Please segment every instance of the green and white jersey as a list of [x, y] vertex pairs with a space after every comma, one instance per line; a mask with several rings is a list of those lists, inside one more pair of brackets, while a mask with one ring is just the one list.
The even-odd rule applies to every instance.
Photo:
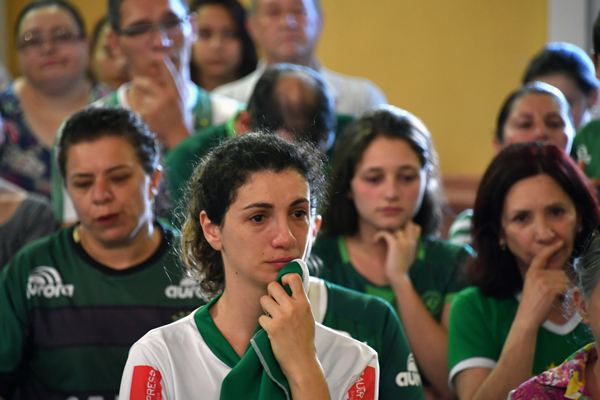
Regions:
[[[444, 305], [452, 301], [453, 296], [465, 287], [466, 283], [462, 279], [463, 269], [468, 259], [472, 254], [472, 250], [469, 246], [453, 244], [442, 240], [437, 240], [431, 237], [422, 237], [418, 242], [417, 258], [408, 272], [413, 286], [430, 313], [436, 320], [440, 321]], [[311, 259], [319, 258], [316, 264], [322, 264], [321, 278], [344, 287], [386, 299], [397, 311], [397, 302], [391, 286], [381, 286], [371, 283], [356, 270], [350, 261], [344, 237], [322, 237], [318, 238], [312, 251]], [[313, 266], [316, 261], [312, 260]]]
[[[150, 331], [132, 347], [122, 378], [119, 400], [163, 400], [200, 398], [210, 400], [222, 399], [223, 382], [231, 371], [242, 361], [215, 325], [208, 311], [212, 302], [177, 322]], [[378, 399], [377, 382], [379, 372], [376, 352], [366, 345], [338, 333], [318, 323], [315, 327], [315, 342], [317, 357], [321, 365], [329, 388], [331, 399], [339, 400]], [[234, 383], [243, 389], [245, 376]]]
[[453, 243], [460, 244], [472, 245], [472, 238], [471, 234], [473, 213], [473, 209], [466, 209], [459, 214], [451, 225], [448, 232], [448, 240]]
[[[455, 376], [465, 370], [478, 367], [493, 369], [498, 361], [519, 305], [520, 296], [501, 299], [483, 295], [479, 288], [472, 287], [466, 289], [457, 295], [453, 301], [449, 323], [449, 380], [451, 387]], [[532, 376], [537, 375], [546, 370], [561, 364], [568, 356], [586, 344], [594, 340], [589, 331], [580, 321], [580, 316], [576, 313], [565, 325], [559, 325], [547, 320], [539, 329], [536, 342], [533, 367], [531, 372]]]
[[0, 397], [9, 398], [13, 387], [19, 386], [24, 399], [114, 400], [118, 393], [120, 380], [130, 346], [151, 329], [164, 325], [185, 316], [205, 302], [200, 299], [200, 290], [192, 279], [184, 278], [172, 246], [173, 236], [164, 230], [161, 245], [154, 254], [141, 264], [119, 271], [110, 268], [92, 259], [74, 238], [74, 228], [70, 227], [32, 243], [21, 250], [0, 274]]
[[315, 320], [326, 326], [368, 345], [378, 353], [380, 368], [379, 395], [380, 399], [401, 399], [405, 400], [418, 399], [424, 399], [421, 378], [411, 350], [398, 317], [389, 304], [385, 301], [377, 297], [368, 295], [336, 285], [318, 278], [311, 277], [308, 295]]
[[[574, 139], [573, 145], [572, 156], [577, 160], [584, 163], [584, 173], [590, 178], [600, 178], [600, 120], [591, 121], [578, 131]], [[596, 188], [597, 192], [600, 190], [600, 188]]]

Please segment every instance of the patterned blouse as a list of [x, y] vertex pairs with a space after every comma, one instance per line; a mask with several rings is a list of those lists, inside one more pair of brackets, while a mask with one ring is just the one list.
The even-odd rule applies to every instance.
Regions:
[[[51, 149], [41, 142], [31, 129], [24, 113], [19, 99], [14, 92], [12, 83], [0, 95], [0, 114], [4, 125], [0, 131], [0, 176], [28, 191], [40, 194], [49, 198], [51, 194]], [[89, 92], [88, 103], [93, 102], [109, 94], [113, 90], [104, 85], [94, 84]]]
[[591, 343], [576, 352], [570, 356], [560, 365], [530, 379], [509, 394], [508, 400], [561, 400], [565, 399], [582, 400], [593, 400], [589, 392], [585, 386], [585, 370], [588, 362], [596, 360], [598, 356], [595, 343]]

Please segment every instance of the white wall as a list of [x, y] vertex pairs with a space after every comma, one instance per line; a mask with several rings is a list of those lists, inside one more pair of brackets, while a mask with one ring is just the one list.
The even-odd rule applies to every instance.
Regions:
[[592, 52], [592, 30], [596, 17], [600, 11], [600, 0], [548, 0], [548, 42], [565, 41], [576, 45], [588, 52]]

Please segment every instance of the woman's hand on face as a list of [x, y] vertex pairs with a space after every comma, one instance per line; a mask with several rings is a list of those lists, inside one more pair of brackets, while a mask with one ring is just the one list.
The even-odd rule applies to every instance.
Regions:
[[534, 257], [525, 275], [523, 293], [519, 308], [526, 320], [536, 323], [537, 328], [547, 319], [556, 298], [563, 295], [567, 292], [569, 284], [569, 278], [564, 270], [548, 270], [547, 267], [549, 258], [565, 243], [561, 240], [543, 249]]
[[282, 286], [276, 282], [271, 282], [268, 286], [268, 295], [263, 296], [260, 301], [265, 314], [259, 318], [259, 323], [268, 334], [274, 354], [286, 377], [290, 379], [306, 372], [306, 368], [315, 368], [316, 356], [316, 349], [314, 341], [315, 335], [315, 321], [308, 300], [304, 291], [301, 277], [296, 273], [285, 275], [282, 279], [282, 283], [289, 286], [293, 294], [289, 296]]
[[389, 279], [393, 280], [394, 277], [407, 276], [410, 268], [414, 261], [416, 253], [418, 240], [421, 233], [421, 227], [410, 220], [404, 228], [393, 232], [385, 231], [381, 231], [376, 234], [374, 238], [375, 241], [384, 240], [387, 246], [386, 267], [386, 273]]

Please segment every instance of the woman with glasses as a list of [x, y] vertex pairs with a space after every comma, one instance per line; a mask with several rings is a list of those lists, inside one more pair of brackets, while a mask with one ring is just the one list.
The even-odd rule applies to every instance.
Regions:
[[448, 351], [450, 380], [460, 400], [483, 399], [506, 399], [510, 391], [531, 377], [562, 362], [570, 354], [591, 340], [567, 294], [573, 285], [572, 260], [582, 249], [587, 238], [600, 221], [600, 215], [595, 194], [583, 173], [564, 151], [554, 145], [538, 143], [515, 143], [501, 151], [488, 168], [482, 179], [475, 203], [473, 219], [473, 242], [477, 257], [466, 272], [472, 286], [455, 296], [450, 313]]
[[50, 181], [51, 149], [55, 135], [62, 121], [85, 105], [102, 97], [108, 89], [94, 86], [86, 74], [88, 63], [88, 50], [84, 23], [77, 10], [71, 5], [61, 0], [43, 0], [30, 3], [18, 15], [15, 28], [16, 46], [21, 74], [0, 96], [0, 111], [5, 123], [5, 132], [0, 139], [0, 176], [29, 191], [50, 197], [51, 189]]

